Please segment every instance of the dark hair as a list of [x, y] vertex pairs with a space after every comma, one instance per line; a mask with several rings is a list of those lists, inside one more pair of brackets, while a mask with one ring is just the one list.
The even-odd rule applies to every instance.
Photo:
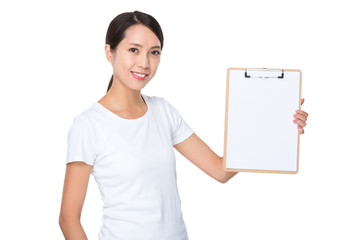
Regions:
[[[163, 43], [164, 39], [162, 31], [160, 26], [156, 19], [150, 15], [139, 11], [132, 12], [128, 12], [122, 13], [115, 17], [110, 23], [107, 31], [106, 38], [106, 44], [110, 45], [111, 50], [114, 50], [120, 42], [124, 39], [125, 35], [125, 30], [129, 27], [136, 24], [142, 24], [149, 28], [158, 38], [161, 44], [161, 50], [163, 47]], [[107, 92], [108, 92], [112, 84], [113, 80], [113, 74], [108, 85]]]

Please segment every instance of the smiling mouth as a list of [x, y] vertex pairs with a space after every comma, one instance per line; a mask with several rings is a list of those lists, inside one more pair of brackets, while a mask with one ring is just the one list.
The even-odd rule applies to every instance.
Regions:
[[131, 71], [131, 73], [141, 78], [144, 78], [148, 76], [148, 74], [144, 73], [135, 72]]
[[150, 74], [145, 73], [135, 72], [131, 71], [132, 75], [137, 79], [139, 80], [143, 80]]

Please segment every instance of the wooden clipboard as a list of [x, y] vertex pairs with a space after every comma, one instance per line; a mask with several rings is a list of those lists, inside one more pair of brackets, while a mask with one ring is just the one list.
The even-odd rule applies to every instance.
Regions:
[[225, 128], [224, 149], [223, 167], [225, 171], [243, 172], [279, 173], [294, 174], [298, 173], [299, 167], [299, 155], [300, 135], [297, 128], [297, 124], [293, 123], [295, 111], [301, 107], [302, 71], [294, 69], [275, 69], [259, 68], [255, 69], [237, 68], [228, 68], [227, 74]]

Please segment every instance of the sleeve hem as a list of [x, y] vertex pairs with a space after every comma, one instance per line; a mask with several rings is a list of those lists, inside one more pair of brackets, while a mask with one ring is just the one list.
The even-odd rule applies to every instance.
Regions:
[[68, 160], [67, 159], [66, 164], [73, 162], [83, 162], [91, 166], [92, 166], [95, 164], [91, 162], [86, 160], [80, 159], [75, 159], [73, 160]]
[[182, 142], [192, 135], [194, 132], [195, 131], [191, 130], [189, 131], [185, 134], [178, 138], [173, 141], [173, 145], [175, 145], [181, 142]]

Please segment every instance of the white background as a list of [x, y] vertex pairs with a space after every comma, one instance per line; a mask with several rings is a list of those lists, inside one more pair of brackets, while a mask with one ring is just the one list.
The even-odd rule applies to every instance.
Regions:
[[[300, 171], [297, 175], [250, 173], [240, 173], [225, 184], [220, 184], [176, 152], [178, 185], [182, 204], [182, 210], [190, 240], [257, 239], [336, 239], [337, 209], [336, 182], [337, 157], [336, 150], [336, 63], [337, 49], [336, 25], [337, 19], [336, 8], [332, 1], [296, 1], [292, 0], [274, 1], [269, 0], [249, 1], [240, 0], [224, 1], [82, 1], [0, 1], [0, 50], [1, 158], [0, 239], [63, 239], [58, 220], [65, 171], [66, 141], [67, 133], [74, 117], [104, 95], [113, 69], [104, 56], [105, 33], [110, 22], [117, 14], [127, 11], [139, 10], [153, 15], [161, 24], [165, 39], [161, 63], [155, 78], [141, 91], [145, 94], [164, 97], [176, 107], [198, 136], [202, 139], [219, 155], [223, 156], [226, 82], [226, 68], [231, 67], [250, 67], [291, 68], [301, 69], [303, 73], [302, 96], [306, 99], [302, 109], [309, 113], [305, 134], [300, 137]], [[101, 199], [95, 180], [91, 177], [82, 214], [82, 224], [89, 239], [96, 239], [101, 223]]]

